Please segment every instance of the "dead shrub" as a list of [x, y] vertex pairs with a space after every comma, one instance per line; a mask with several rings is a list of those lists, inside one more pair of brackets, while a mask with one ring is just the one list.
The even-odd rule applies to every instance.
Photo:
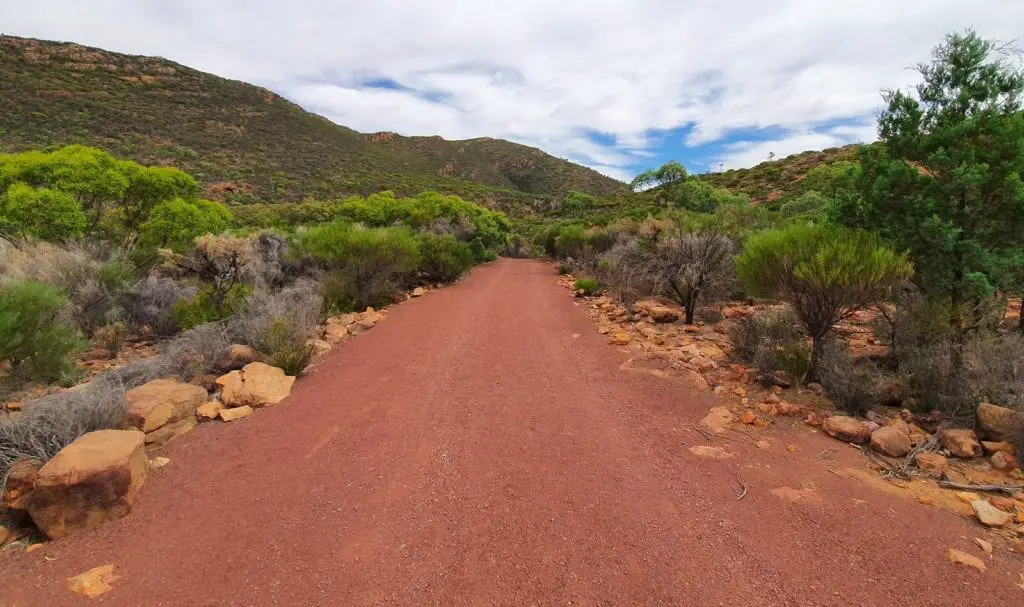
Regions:
[[855, 362], [850, 353], [848, 345], [838, 337], [832, 337], [823, 343], [817, 378], [827, 395], [837, 407], [852, 415], [861, 414], [879, 403], [878, 386], [882, 375], [871, 361], [863, 360]]
[[173, 310], [180, 301], [190, 301], [195, 297], [198, 291], [197, 287], [184, 285], [171, 278], [150, 277], [137, 283], [120, 296], [128, 326], [137, 332], [148, 332], [159, 337], [167, 337], [178, 333], [181, 329]]
[[320, 285], [314, 281], [303, 280], [276, 293], [258, 289], [251, 297], [245, 309], [229, 321], [230, 333], [236, 340], [250, 345], [270, 358], [273, 363], [290, 374], [301, 374], [312, 358], [312, 349], [307, 342], [322, 319], [323, 299]]
[[196, 376], [210, 373], [223, 352], [233, 343], [230, 333], [224, 323], [218, 322], [199, 325], [176, 336], [165, 344], [160, 355], [161, 363], [165, 375], [172, 375], [183, 381], [187, 381]]
[[[774, 353], [791, 348], [796, 344], [803, 344], [806, 340], [795, 315], [789, 308], [741, 318], [734, 322], [729, 328], [729, 334], [735, 358], [743, 362], [757, 362], [759, 356], [763, 363], [771, 367]], [[764, 371], [769, 372], [777, 369], [766, 367]]]

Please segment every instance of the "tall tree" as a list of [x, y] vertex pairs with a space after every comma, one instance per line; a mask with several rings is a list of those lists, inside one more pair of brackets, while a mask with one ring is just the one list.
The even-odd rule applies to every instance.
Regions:
[[[1021, 104], [1024, 91], [1024, 73], [1009, 61], [1003, 48], [969, 30], [962, 34], [951, 34], [933, 51], [931, 61], [916, 66], [923, 80], [912, 94], [894, 90], [885, 94], [887, 105], [879, 120], [879, 134], [884, 144], [861, 149], [860, 199], [839, 200], [835, 216], [850, 225], [876, 230], [898, 248], [909, 252], [916, 269], [915, 281], [931, 299], [949, 304], [949, 321], [959, 335], [972, 328], [978, 304], [998, 291], [1013, 290], [1013, 268], [1024, 255], [1024, 118]], [[952, 356], [960, 356], [956, 346]]]

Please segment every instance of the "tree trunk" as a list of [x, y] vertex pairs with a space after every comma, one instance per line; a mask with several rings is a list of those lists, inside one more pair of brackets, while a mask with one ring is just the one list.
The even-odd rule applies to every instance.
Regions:
[[810, 369], [805, 379], [806, 382], [817, 382], [819, 377], [819, 370], [820, 362], [824, 345], [828, 332], [818, 335], [812, 335], [812, 342], [810, 362]]
[[1024, 334], [1024, 297], [1022, 297], [1020, 302], [1019, 313], [1018, 330]]
[[685, 323], [688, 325], [694, 325], [694, 317], [697, 300], [698, 299], [697, 294], [692, 292], [686, 297], [685, 312]]

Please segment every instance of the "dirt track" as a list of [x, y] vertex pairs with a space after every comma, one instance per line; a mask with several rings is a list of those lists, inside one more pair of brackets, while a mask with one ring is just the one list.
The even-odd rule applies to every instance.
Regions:
[[[813, 455], [828, 447], [840, 449], [834, 465], [864, 465], [858, 454], [836, 442], [793, 429], [772, 431], [771, 448], [761, 451], [739, 434], [714, 443], [738, 454], [730, 463], [697, 458], [687, 448], [707, 442], [692, 428], [712, 403], [664, 379], [618, 369], [626, 354], [609, 345], [541, 262], [505, 261], [475, 271], [465, 282], [396, 307], [380, 326], [336, 349], [282, 404], [235, 423], [201, 426], [163, 451], [172, 463], [152, 474], [132, 515], [90, 533], [49, 544], [33, 553], [0, 553], [0, 605], [93, 604], [64, 588], [64, 578], [110, 562], [121, 577], [100, 602], [121, 605], [527, 605], [1022, 605], [1024, 591], [1014, 585], [1024, 561], [1000, 551], [984, 575], [949, 564], [945, 551], [952, 546], [980, 555], [971, 538], [984, 536], [980, 528], [950, 514], [834, 476]], [[772, 488], [815, 485], [818, 499], [796, 504], [770, 494]], [[736, 501], [734, 471], [749, 487], [746, 498]], [[790, 441], [799, 444], [798, 454], [784, 451]]]

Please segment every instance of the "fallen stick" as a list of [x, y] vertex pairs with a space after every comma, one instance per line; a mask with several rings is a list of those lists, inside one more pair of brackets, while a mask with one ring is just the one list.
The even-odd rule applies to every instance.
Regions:
[[714, 438], [710, 434], [698, 427], [694, 426], [693, 429], [703, 436], [706, 440], [710, 441]]
[[735, 488], [732, 489], [737, 493], [736, 501], [740, 501], [746, 496], [748, 488], [747, 487], [740, 478], [733, 467], [730, 464], [730, 470], [733, 474], [741, 490], [737, 492]]
[[1012, 495], [1018, 492], [1024, 492], [1024, 485], [997, 485], [993, 484], [985, 485], [976, 485], [956, 483], [948, 481], [938, 481], [939, 487], [968, 491], [999, 492], [1003, 492]]

